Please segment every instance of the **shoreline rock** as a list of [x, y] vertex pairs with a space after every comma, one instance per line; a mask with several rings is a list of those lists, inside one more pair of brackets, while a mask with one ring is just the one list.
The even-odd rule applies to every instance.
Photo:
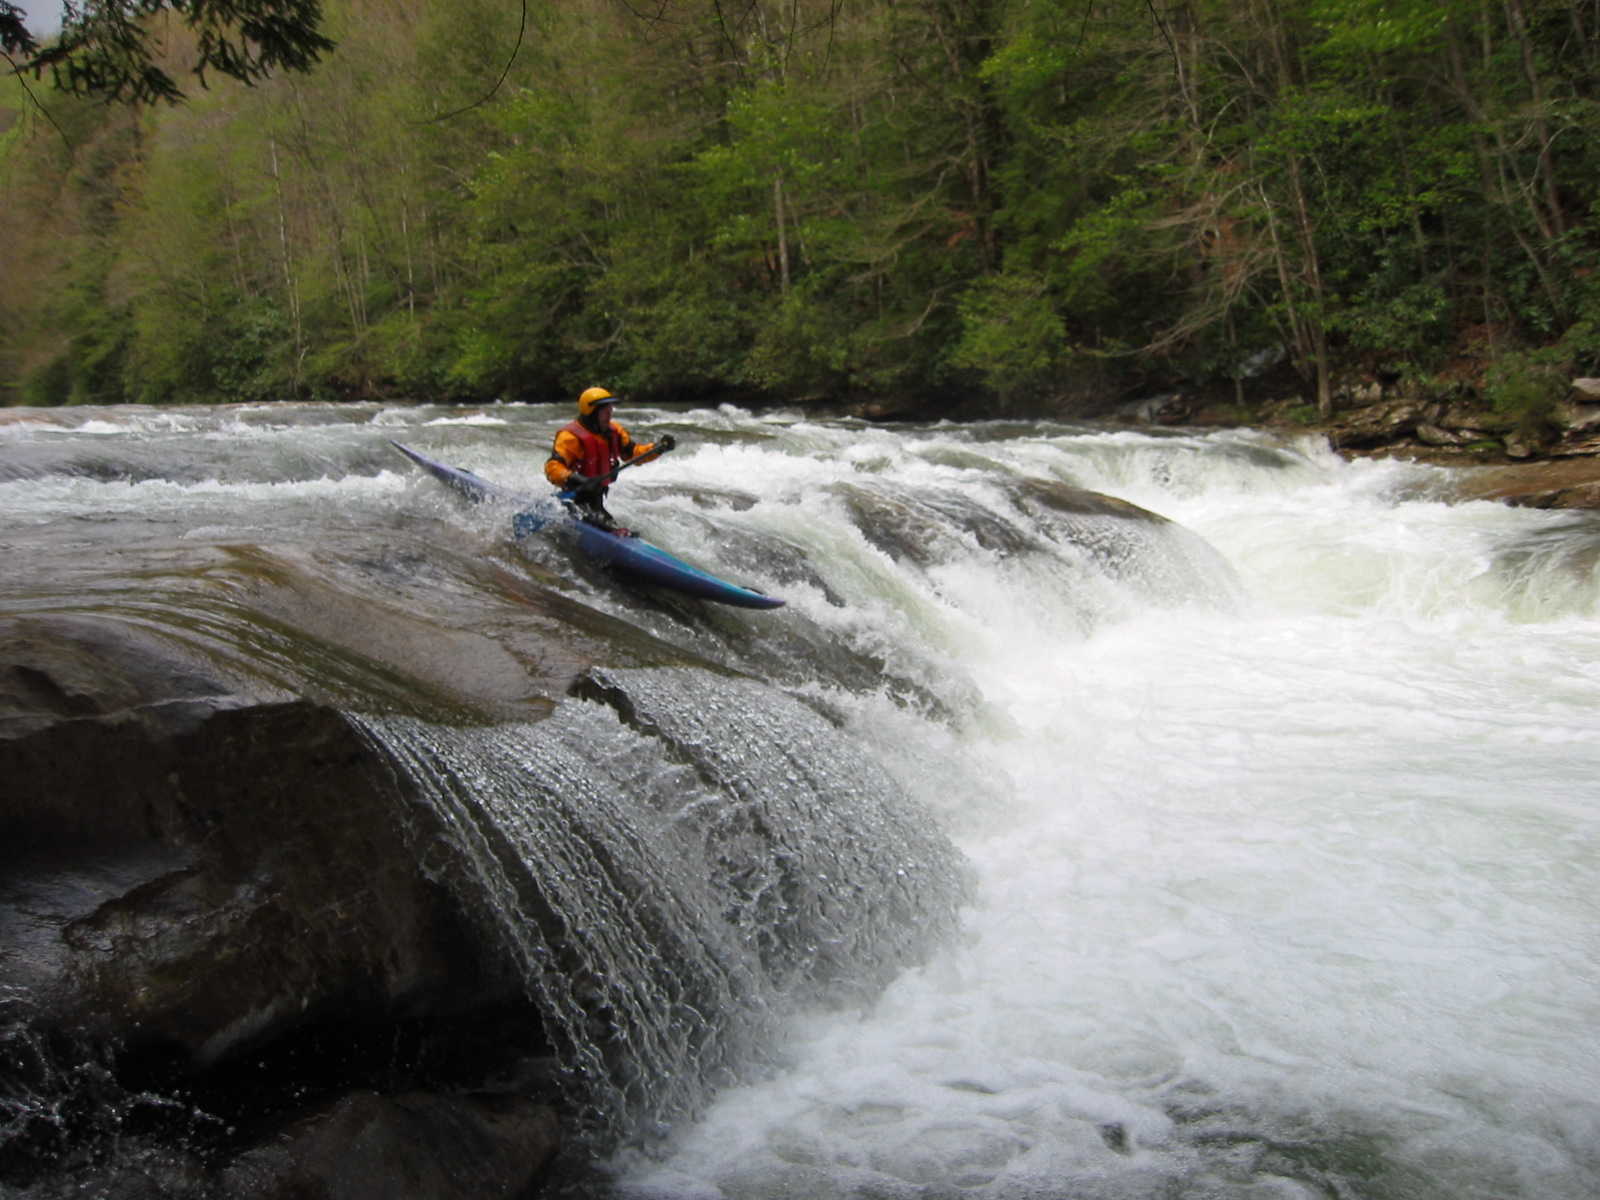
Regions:
[[1554, 509], [1600, 509], [1600, 439], [1568, 439], [1537, 452], [1527, 449], [1515, 455], [1491, 450], [1459, 433], [1435, 440], [1426, 437], [1421, 426], [1415, 443], [1408, 439], [1357, 447], [1329, 437], [1335, 451], [1348, 458], [1398, 458], [1455, 469], [1456, 495], [1465, 500], [1494, 500], [1515, 506]]
[[1462, 471], [1457, 482], [1458, 494], [1464, 499], [1497, 501], [1520, 507], [1585, 510], [1600, 510], [1600, 454], [1522, 463], [1476, 466]]
[[[1395, 458], [1457, 469], [1457, 494], [1464, 500], [1491, 500], [1524, 507], [1600, 510], [1600, 400], [1591, 401], [1578, 385], [1593, 385], [1600, 398], [1600, 380], [1577, 380], [1573, 397], [1559, 411], [1560, 429], [1541, 442], [1514, 432], [1496, 432], [1497, 418], [1481, 407], [1456, 400], [1418, 401], [1400, 398], [1376, 399], [1371, 403], [1337, 409], [1330, 421], [1309, 423], [1294, 419], [1295, 403], [1279, 403], [1258, 414], [1258, 427], [1281, 432], [1322, 434], [1338, 454], [1347, 458]], [[1204, 428], [1235, 423], [1236, 410], [1211, 408], [1184, 416]]]
[[1210, 429], [1240, 426], [1281, 433], [1323, 435], [1335, 452], [1347, 458], [1399, 458], [1460, 470], [1460, 498], [1494, 500], [1519, 506], [1572, 509], [1600, 509], [1600, 378], [1581, 377], [1568, 380], [1565, 393], [1516, 421], [1489, 406], [1477, 385], [1465, 380], [1428, 391], [1397, 376], [1366, 376], [1336, 387], [1332, 415], [1320, 419], [1293, 372], [1282, 370], [1257, 380], [1253, 397], [1181, 390], [1114, 404], [1089, 415], [1115, 425]]

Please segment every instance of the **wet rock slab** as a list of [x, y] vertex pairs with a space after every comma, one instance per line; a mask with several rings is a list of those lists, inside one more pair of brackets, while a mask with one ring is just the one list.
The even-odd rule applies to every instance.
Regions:
[[1532, 463], [1494, 466], [1463, 470], [1458, 479], [1458, 493], [1469, 499], [1499, 500], [1518, 506], [1557, 509], [1600, 509], [1600, 456], [1575, 456]]
[[[681, 617], [681, 647], [541, 583], [534, 568], [429, 542], [429, 526], [389, 545], [244, 544], [127, 527], [89, 554], [35, 538], [27, 568], [8, 577], [0, 637], [0, 1185], [44, 1196], [518, 1195], [553, 1152], [551, 1103], [574, 1131], [597, 1124], [561, 1052], [562, 1021], [618, 1049], [621, 1069], [639, 1075], [639, 1055], [619, 1037], [604, 995], [562, 964], [586, 931], [549, 919], [541, 968], [570, 1004], [532, 986], [533, 968], [510, 952], [506, 900], [473, 874], [472, 847], [431, 786], [483, 808], [486, 758], [439, 756], [452, 737], [497, 745], [532, 738], [536, 762], [507, 765], [506, 805], [548, 817], [587, 769], [588, 741], [572, 748], [574, 767], [539, 792], [528, 784], [563, 729], [610, 728], [674, 780], [692, 777], [715, 820], [706, 874], [752, 917], [760, 965], [776, 979], [872, 976], [921, 953], [935, 925], [912, 915], [953, 910], [937, 837], [918, 822], [903, 830], [890, 781], [862, 774], [811, 778], [811, 760], [852, 762], [860, 747], [771, 685], [744, 675], [738, 712], [692, 736], [672, 733], [686, 713], [729, 701], [715, 653], [741, 631], [712, 612]], [[551, 918], [551, 878], [518, 857], [532, 927]], [[615, 861], [575, 808], [558, 829], [602, 868]], [[630, 772], [604, 790], [624, 834], [637, 806]], [[704, 694], [665, 684], [654, 705], [640, 671], [704, 676]], [[640, 924], [639, 872], [616, 890], [617, 918]], [[680, 984], [684, 963], [672, 938], [656, 938], [667, 982]], [[872, 848], [887, 829], [909, 848], [901, 871]], [[810, 823], [831, 831], [825, 846], [784, 799], [824, 806]], [[871, 820], [864, 829], [826, 803], [847, 792]], [[812, 739], [800, 760], [773, 753], [795, 729]], [[390, 731], [413, 730], [417, 758], [399, 758]], [[652, 616], [668, 610], [618, 589], [614, 593]], [[814, 851], [857, 872], [811, 869]], [[770, 863], [784, 896], [758, 885]], [[763, 630], [761, 653], [783, 644]], [[709, 973], [729, 968], [708, 950]]]
[[426, 1197], [430, 1200], [496, 1200], [527, 1196], [558, 1147], [560, 1138], [554, 1111], [519, 1097], [446, 1096], [412, 1092], [391, 1097], [363, 1091], [342, 1098], [326, 1110], [301, 1120], [267, 1145], [245, 1152], [221, 1176], [222, 1193], [237, 1200], [300, 1200], [304, 1197], [338, 1197], [344, 1200], [394, 1200], [398, 1197]]
[[[9, 621], [0, 626], [0, 821], [0, 1186], [100, 1188], [150, 1174], [133, 1159], [152, 1161], [165, 1195], [209, 1194], [218, 1165], [238, 1158], [226, 1195], [518, 1195], [555, 1144], [554, 1114], [529, 1095], [460, 1098], [510, 1061], [544, 1053], [540, 1023], [516, 981], [490, 957], [430, 848], [437, 833], [426, 810], [410, 803], [389, 765], [338, 710], [266, 687], [251, 692], [135, 624], [85, 616]], [[338, 1096], [364, 1081], [411, 1089], [405, 1098]], [[399, 1172], [429, 1184], [423, 1193], [401, 1186]], [[306, 1105], [333, 1106], [318, 1119], [298, 1115]], [[361, 1166], [358, 1177], [334, 1169], [335, 1162]]]

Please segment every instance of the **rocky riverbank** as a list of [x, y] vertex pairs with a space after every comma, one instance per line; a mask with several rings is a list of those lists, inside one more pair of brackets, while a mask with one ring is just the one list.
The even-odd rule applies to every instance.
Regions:
[[1600, 380], [1577, 379], [1568, 398], [1554, 410], [1552, 421], [1538, 436], [1497, 433], [1494, 415], [1481, 406], [1396, 399], [1340, 411], [1322, 427], [1334, 448], [1352, 456], [1405, 457], [1460, 469], [1457, 483], [1463, 498], [1499, 500], [1516, 505], [1544, 508], [1600, 508]]
[[1397, 457], [1459, 469], [1455, 484], [1462, 499], [1494, 500], [1537, 508], [1600, 509], [1600, 379], [1579, 378], [1536, 433], [1507, 431], [1504, 418], [1475, 398], [1429, 398], [1395, 394], [1374, 383], [1341, 392], [1329, 420], [1312, 420], [1304, 401], [1297, 397], [1267, 403], [1243, 420], [1236, 406], [1191, 402], [1180, 394], [1143, 401], [1121, 412], [1145, 424], [1254, 425], [1283, 431], [1322, 434], [1337, 452], [1350, 457]]

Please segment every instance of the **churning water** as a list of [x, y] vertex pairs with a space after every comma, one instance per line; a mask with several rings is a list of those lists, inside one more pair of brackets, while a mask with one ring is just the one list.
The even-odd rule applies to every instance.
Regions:
[[[1019, 475], [1065, 478], [1157, 510], [1208, 543], [1232, 572], [1160, 570], [1160, 557], [1095, 573], [1075, 549], [1028, 558], [954, 553], [918, 583], [913, 607], [952, 677], [979, 693], [954, 747], [967, 772], [957, 788], [928, 771], [918, 788], [976, 864], [983, 885], [960, 947], [900, 979], [870, 1011], [820, 1017], [790, 1030], [788, 1070], [730, 1093], [658, 1156], [622, 1165], [629, 1197], [1542, 1197], [1590, 1197], [1600, 1191], [1600, 720], [1600, 590], [1595, 519], [1440, 501], [1440, 473], [1406, 465], [1346, 464], [1310, 446], [1271, 449], [1253, 438], [1024, 433], [972, 447], [953, 429], [885, 441], [896, 485], [916, 491], [946, 455], [980, 496]], [[835, 457], [871, 461], [871, 451], [842, 438]]]
[[[788, 598], [787, 609], [693, 623], [580, 573], [568, 585], [581, 601], [759, 676], [836, 715], [966, 854], [978, 884], [955, 940], [876, 996], [790, 1018], [762, 1068], [611, 1163], [615, 1189], [630, 1200], [945, 1198], [1116, 1200], [1179, 1197], [1591, 1200], [1600, 1179], [1600, 519], [1452, 500], [1447, 472], [1399, 463], [1345, 463], [1319, 447], [1239, 432], [1161, 436], [1054, 425], [995, 424], [887, 429], [727, 410], [619, 413], [637, 433], [676, 432], [682, 450], [619, 481], [611, 508], [653, 540], [709, 569]], [[560, 409], [504, 407], [480, 411], [276, 408], [209, 413], [58, 413], [0, 426], [9, 550], [62, 577], [108, 523], [126, 537], [156, 527], [224, 541], [290, 529], [351, 544], [369, 527], [396, 539], [415, 514], [455, 523], [487, 547], [497, 533], [398, 462], [383, 440], [391, 435], [531, 492]], [[1169, 524], [1087, 510], [1070, 500], [1070, 486], [1100, 492], [1168, 518]], [[572, 575], [570, 564], [530, 551], [529, 570]], [[38, 603], [30, 587], [5, 585], [9, 607]]]

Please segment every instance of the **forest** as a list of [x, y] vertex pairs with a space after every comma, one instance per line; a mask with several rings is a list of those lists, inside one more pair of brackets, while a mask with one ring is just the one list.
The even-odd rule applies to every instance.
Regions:
[[253, 81], [182, 76], [196, 34], [158, 4], [146, 32], [183, 87], [179, 100], [133, 104], [53, 90], [48, 75], [0, 75], [0, 404], [262, 401], [293, 398], [564, 399], [593, 381], [646, 399], [901, 404], [958, 396], [988, 412], [1062, 412], [1164, 388], [1202, 389], [1244, 405], [1288, 376], [1313, 415], [1356, 379], [1475, 389], [1506, 410], [1536, 402], [1549, 381], [1600, 363], [1600, 0], [654, 0], [324, 0], [321, 58]]

